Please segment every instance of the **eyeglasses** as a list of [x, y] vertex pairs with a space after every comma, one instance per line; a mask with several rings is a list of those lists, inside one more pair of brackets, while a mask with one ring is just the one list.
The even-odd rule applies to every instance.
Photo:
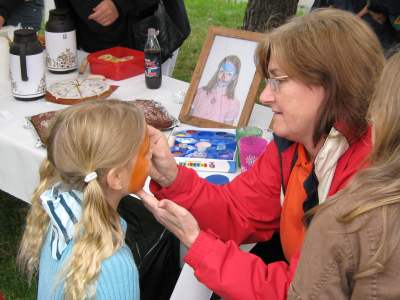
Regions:
[[283, 75], [284, 76], [274, 77], [266, 78], [266, 85], [270, 84], [271, 90], [274, 92], [279, 92], [280, 85], [281, 83], [289, 78], [289, 76]]

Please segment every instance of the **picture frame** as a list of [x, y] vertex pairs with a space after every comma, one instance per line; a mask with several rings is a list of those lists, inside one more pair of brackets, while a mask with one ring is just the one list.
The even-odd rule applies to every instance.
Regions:
[[261, 79], [261, 75], [256, 71], [255, 58], [257, 46], [263, 39], [265, 35], [261, 33], [252, 32], [221, 27], [210, 27], [203, 46], [179, 115], [179, 120], [184, 123], [207, 128], [233, 128], [246, 126], [250, 118]]

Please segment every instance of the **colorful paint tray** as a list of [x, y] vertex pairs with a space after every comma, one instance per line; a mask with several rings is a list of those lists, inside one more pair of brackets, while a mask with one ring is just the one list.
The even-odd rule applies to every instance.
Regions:
[[197, 129], [177, 127], [172, 132], [169, 139], [170, 149], [178, 164], [200, 171], [219, 172], [225, 172], [234, 173], [237, 169], [237, 165], [235, 159], [236, 151], [237, 147], [235, 131], [234, 129]]

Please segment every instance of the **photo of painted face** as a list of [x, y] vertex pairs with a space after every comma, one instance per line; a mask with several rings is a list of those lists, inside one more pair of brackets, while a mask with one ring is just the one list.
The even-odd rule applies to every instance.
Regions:
[[220, 87], [225, 87], [234, 79], [235, 79], [237, 72], [236, 68], [234, 64], [228, 61], [228, 62], [223, 63], [220, 67], [218, 73], [218, 77], [217, 86]]
[[191, 114], [196, 117], [202, 118], [226, 124], [233, 125], [240, 112], [240, 102], [235, 96], [235, 91], [241, 67], [241, 62], [238, 56], [234, 55], [230, 55], [223, 58], [220, 62], [216, 71], [206, 85], [198, 89], [191, 108]]

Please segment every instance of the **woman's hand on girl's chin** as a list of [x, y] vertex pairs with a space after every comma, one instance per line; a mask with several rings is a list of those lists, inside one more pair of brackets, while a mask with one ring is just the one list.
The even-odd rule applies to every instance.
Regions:
[[200, 229], [196, 220], [190, 212], [184, 208], [169, 200], [165, 199], [159, 201], [154, 197], [141, 190], [137, 194], [142, 200], [147, 209], [151, 211], [155, 218], [177, 237], [189, 249], [200, 233]]
[[163, 133], [151, 126], [148, 126], [148, 133], [150, 140], [150, 148], [152, 152], [151, 166], [149, 174], [151, 178], [164, 187], [170, 186], [176, 178], [178, 173], [178, 167], [174, 158], [170, 150], [167, 139]]

